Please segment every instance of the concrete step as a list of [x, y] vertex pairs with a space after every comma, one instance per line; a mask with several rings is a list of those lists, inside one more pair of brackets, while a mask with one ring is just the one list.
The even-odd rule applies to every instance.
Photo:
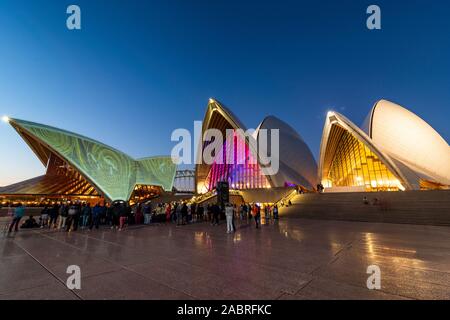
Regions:
[[[419, 191], [397, 192], [361, 193], [305, 194], [297, 195], [293, 197], [291, 206], [280, 208], [280, 216], [287, 218], [302, 218], [325, 219], [357, 221], [382, 222], [434, 225], [443, 225], [450, 226], [450, 190], [440, 190], [438, 191]], [[379, 199], [380, 205], [371, 205], [374, 198]], [[370, 204], [363, 204], [363, 197], [367, 198]]]

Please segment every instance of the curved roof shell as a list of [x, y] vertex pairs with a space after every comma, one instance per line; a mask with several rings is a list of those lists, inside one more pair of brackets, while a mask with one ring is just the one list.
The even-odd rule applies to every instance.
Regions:
[[[290, 182], [298, 184], [308, 188], [313, 188], [317, 180], [317, 165], [309, 148], [300, 136], [294, 129], [284, 122], [273, 116], [269, 116], [262, 121], [253, 134], [254, 139], [259, 139], [259, 129], [280, 129], [280, 151], [279, 155], [280, 165], [278, 173], [274, 175], [266, 175], [267, 179], [272, 187], [284, 186], [284, 182]], [[240, 120], [226, 107], [215, 99], [210, 99], [207, 108], [202, 127], [202, 135], [208, 129], [218, 129], [225, 138], [227, 129], [238, 129], [247, 130]], [[196, 183], [198, 193], [203, 190], [204, 183], [207, 178], [211, 165], [206, 164], [201, 161], [196, 167]], [[203, 148], [208, 144], [204, 142], [199, 145], [199, 150], [196, 156], [201, 156]], [[258, 155], [252, 144], [248, 144], [251, 150], [254, 155]], [[267, 148], [270, 150], [270, 143]], [[200, 162], [200, 158], [196, 161]]]
[[441, 135], [426, 122], [414, 113], [399, 105], [386, 100], [380, 100], [375, 104], [370, 113], [368, 119], [368, 132], [371, 139], [386, 153], [421, 176], [425, 176], [434, 181], [445, 184], [450, 185], [450, 149], [448, 144]]
[[[278, 173], [269, 177], [273, 187], [280, 187], [284, 186], [285, 182], [289, 182], [306, 187], [306, 188], [313, 189], [317, 183], [317, 164], [311, 151], [303, 139], [290, 125], [276, 117], [272, 116], [268, 116], [262, 121], [257, 130], [257, 138], [259, 143], [259, 135], [261, 128], [266, 130], [279, 129], [279, 152], [278, 156], [279, 168]], [[267, 139], [267, 149], [271, 151], [271, 139]]]
[[347, 118], [338, 112], [330, 111], [327, 115], [323, 131], [320, 149], [320, 154], [318, 176], [320, 180], [327, 176], [336, 152], [340, 142], [340, 136], [331, 134], [333, 127], [341, 128], [340, 132], [347, 131], [371, 150], [383, 163], [398, 180], [400, 182], [404, 189], [413, 189], [413, 186], [412, 186], [402, 170], [395, 164], [393, 160], [380, 149], [378, 145], [373, 142], [368, 135]]
[[143, 184], [159, 186], [166, 190], [171, 190], [176, 169], [176, 165], [171, 162], [171, 157], [159, 157], [136, 160], [118, 150], [99, 142], [81, 135], [49, 126], [17, 119], [10, 119], [9, 122], [33, 150], [42, 163], [46, 166], [53, 152], [75, 169], [101, 193], [108, 199], [112, 201], [119, 200], [128, 200], [136, 184]]

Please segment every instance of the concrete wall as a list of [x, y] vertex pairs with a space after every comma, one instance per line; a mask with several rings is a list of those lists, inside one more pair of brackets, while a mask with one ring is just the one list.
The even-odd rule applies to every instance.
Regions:
[[294, 188], [288, 187], [289, 188], [283, 187], [277, 187], [273, 188], [261, 189], [256, 189], [240, 190], [245, 202], [250, 203], [274, 203], [278, 201], [294, 190]]

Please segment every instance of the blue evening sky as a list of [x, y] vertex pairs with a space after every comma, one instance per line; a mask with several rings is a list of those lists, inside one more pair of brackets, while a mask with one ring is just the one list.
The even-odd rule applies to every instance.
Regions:
[[[193, 120], [202, 120], [209, 97], [215, 97], [229, 107], [249, 127], [255, 127], [267, 115], [272, 114], [288, 122], [303, 136], [317, 158], [324, 118], [327, 110], [334, 109], [344, 114], [356, 123], [361, 124], [374, 102], [381, 98], [390, 99], [410, 109], [428, 122], [448, 141], [450, 136], [448, 121], [450, 114], [450, 3], [446, 1], [358, 1], [354, 0], [324, 1], [270, 1], [198, 0], [124, 1], [101, 0], [45, 1], [1, 0], [0, 5], [0, 114], [55, 126], [86, 135], [122, 150], [134, 157], [169, 154], [174, 144], [169, 137], [175, 128], [193, 129]], [[0, 124], [0, 186], [44, 173], [43, 168], [32, 152], [10, 126]], [[82, 13], [82, 31], [69, 31], [66, 27], [66, 7], [71, 4], [80, 5]], [[366, 8], [371, 4], [378, 4], [382, 11], [382, 31], [369, 31], [366, 27]]]

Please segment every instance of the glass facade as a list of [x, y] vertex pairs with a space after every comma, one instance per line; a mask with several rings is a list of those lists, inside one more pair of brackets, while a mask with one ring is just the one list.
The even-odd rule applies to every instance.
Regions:
[[347, 131], [345, 131], [340, 138], [339, 142], [328, 172], [328, 175], [323, 183], [325, 187], [364, 187], [365, 191], [398, 191], [401, 187], [399, 181], [374, 153], [364, 144]]
[[[222, 161], [216, 160], [211, 166], [206, 182], [206, 186], [208, 191], [215, 189], [218, 181], [228, 181], [230, 189], [247, 189], [268, 188], [270, 185], [266, 177], [262, 172], [248, 145], [243, 139], [243, 138], [234, 133], [232, 141], [225, 141], [225, 142], [221, 151]], [[228, 151], [228, 159], [227, 156], [227, 149]]]

